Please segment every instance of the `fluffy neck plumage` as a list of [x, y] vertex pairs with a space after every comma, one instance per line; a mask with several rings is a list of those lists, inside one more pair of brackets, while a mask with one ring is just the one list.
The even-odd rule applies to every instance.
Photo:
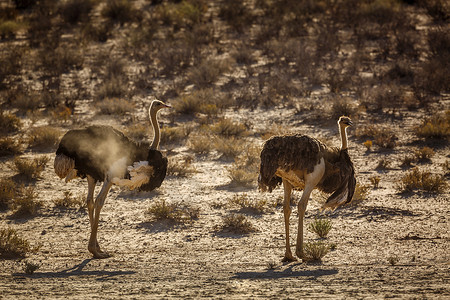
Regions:
[[159, 145], [160, 139], [160, 130], [157, 118], [157, 111], [151, 110], [150, 111], [150, 119], [153, 129], [154, 133], [154, 137], [152, 142], [150, 146], [150, 149], [157, 149]]
[[347, 127], [345, 126], [340, 125], [339, 128], [340, 133], [341, 137], [341, 150], [344, 150], [348, 148], [347, 134], [346, 131]]

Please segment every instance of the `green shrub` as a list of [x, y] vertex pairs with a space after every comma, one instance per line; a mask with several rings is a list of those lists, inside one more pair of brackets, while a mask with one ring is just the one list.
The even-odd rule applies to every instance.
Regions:
[[331, 229], [332, 227], [331, 221], [328, 219], [319, 219], [315, 218], [315, 220], [311, 223], [310, 223], [308, 227], [310, 231], [315, 233], [320, 236], [318, 237], [325, 238]]
[[304, 255], [305, 255], [304, 259], [307, 261], [319, 261], [329, 252], [330, 248], [331, 247], [327, 244], [319, 241], [320, 242], [312, 242], [304, 243], [303, 247]]
[[172, 221], [178, 223], [184, 223], [189, 222], [195, 219], [198, 219], [199, 215], [199, 210], [186, 206], [179, 204], [181, 203], [176, 203], [166, 204], [165, 200], [155, 202], [152, 206], [151, 205], [148, 209], [146, 213], [152, 217], [152, 220], [167, 220]]

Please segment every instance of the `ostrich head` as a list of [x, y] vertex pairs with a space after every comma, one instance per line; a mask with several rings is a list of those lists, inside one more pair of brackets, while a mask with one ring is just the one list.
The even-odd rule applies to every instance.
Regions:
[[169, 108], [172, 107], [159, 100], [153, 100], [149, 109], [149, 114], [150, 116], [155, 115], [161, 109], [165, 108]]
[[353, 123], [350, 118], [345, 116], [341, 116], [338, 121], [338, 125], [341, 127], [346, 128], [353, 125]]

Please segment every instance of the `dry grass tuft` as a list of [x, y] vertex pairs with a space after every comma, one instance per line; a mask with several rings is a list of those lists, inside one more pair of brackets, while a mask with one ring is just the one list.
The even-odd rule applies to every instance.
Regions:
[[26, 180], [31, 180], [39, 178], [46, 165], [50, 159], [48, 156], [42, 156], [32, 159], [34, 160], [25, 159], [17, 157], [14, 158], [14, 164], [12, 169], [19, 173], [17, 174]]
[[0, 179], [0, 210], [4, 210], [7, 209], [10, 204], [11, 200], [15, 198], [17, 189], [16, 184], [13, 180], [4, 178]]
[[4, 156], [21, 154], [22, 152], [22, 147], [20, 143], [20, 142], [15, 139], [7, 137], [3, 138], [0, 138], [0, 156]]
[[195, 135], [190, 137], [189, 142], [189, 149], [193, 151], [194, 153], [203, 155], [206, 154], [210, 153], [212, 150], [213, 144], [212, 139], [210, 136], [206, 135]]
[[224, 215], [223, 220], [222, 231], [228, 231], [240, 234], [248, 234], [257, 230], [247, 218], [245, 215], [239, 214], [230, 214], [225, 216]]
[[222, 158], [228, 159], [232, 159], [235, 158], [245, 150], [245, 142], [244, 140], [233, 137], [221, 137], [217, 136], [216, 138], [215, 136], [213, 143], [213, 147], [220, 153]]
[[357, 130], [356, 135], [360, 138], [369, 138], [377, 145], [382, 148], [391, 149], [396, 146], [397, 137], [394, 132], [390, 129], [386, 127], [382, 127], [373, 125], [370, 125]]
[[197, 172], [197, 171], [193, 165], [192, 167], [192, 161], [193, 161], [192, 157], [186, 156], [187, 157], [185, 157], [181, 159], [172, 158], [174, 157], [169, 158], [167, 174], [170, 175], [178, 177], [186, 177], [192, 174]]
[[309, 224], [308, 229], [312, 232], [317, 234], [321, 238], [325, 238], [329, 232], [332, 228], [332, 225], [330, 220], [328, 219], [319, 219], [315, 218], [315, 220], [311, 223]]
[[356, 185], [354, 194], [351, 202], [350, 205], [356, 205], [367, 199], [367, 197], [369, 194], [370, 187], [368, 185], [364, 185], [357, 183]]
[[18, 218], [21, 217], [27, 217], [32, 216], [36, 214], [39, 208], [43, 206], [43, 201], [37, 201], [36, 198], [38, 194], [33, 186], [27, 187], [21, 187], [21, 188], [17, 196], [13, 199], [12, 204], [12, 208], [14, 211], [14, 217]]
[[430, 161], [432, 156], [434, 156], [435, 153], [434, 150], [428, 147], [424, 147], [420, 149], [415, 151], [414, 150], [415, 157], [420, 161]]
[[4, 111], [0, 110], [0, 134], [9, 134], [14, 133], [18, 131], [22, 128], [22, 123], [18, 117], [13, 114], [5, 113]]
[[165, 145], [170, 144], [175, 144], [179, 143], [187, 138], [190, 134], [192, 130], [193, 129], [189, 126], [179, 126], [175, 127], [163, 127], [161, 130], [161, 144]]
[[415, 128], [415, 132], [419, 137], [440, 139], [441, 138], [446, 138], [450, 136], [450, 109], [443, 114], [437, 114], [426, 120], [419, 126]]
[[107, 98], [95, 104], [97, 108], [101, 114], [110, 115], [124, 115], [133, 111], [134, 110], [134, 106], [133, 102], [127, 100], [116, 98]]
[[25, 273], [29, 275], [32, 275], [35, 271], [39, 269], [41, 265], [39, 264], [27, 261], [25, 261], [24, 264], [23, 268]]
[[63, 197], [54, 199], [53, 202], [57, 208], [74, 208], [81, 209], [86, 208], [87, 204], [83, 196], [81, 196], [75, 197], [71, 191], [65, 191]]
[[446, 191], [448, 187], [448, 184], [443, 176], [425, 171], [422, 171], [417, 168], [415, 168], [409, 172], [402, 177], [398, 184], [398, 189], [403, 192], [411, 192], [417, 189], [432, 193], [442, 193]]
[[24, 239], [18, 235], [16, 230], [11, 228], [5, 229], [0, 229], [0, 257], [4, 259], [24, 258], [28, 253], [33, 251], [33, 250], [28, 241]]
[[48, 126], [43, 126], [41, 127], [36, 127], [31, 129], [28, 140], [29, 147], [40, 150], [47, 150], [56, 148], [58, 142], [60, 137], [61, 133], [58, 129]]
[[304, 243], [303, 248], [304, 253], [305, 257], [304, 259], [307, 261], [321, 261], [322, 258], [329, 252], [330, 248], [331, 247], [327, 244], [319, 241], [320, 242], [312, 242]]
[[232, 120], [225, 118], [220, 120], [211, 126], [211, 131], [216, 134], [227, 137], [234, 136], [238, 137], [239, 136], [244, 136], [248, 134], [247, 129], [245, 125], [241, 123], [237, 122], [233, 122]]
[[245, 193], [238, 195], [239, 194], [234, 195], [233, 198], [229, 199], [229, 204], [233, 206], [238, 206], [242, 210], [248, 212], [261, 214], [265, 212], [267, 209], [267, 200], [263, 199], [252, 199], [246, 194]]
[[231, 167], [227, 167], [228, 176], [231, 180], [231, 184], [239, 186], [250, 186], [254, 184], [258, 175], [260, 159], [259, 155], [260, 151], [259, 147], [252, 146], [245, 149], [235, 160]]
[[199, 215], [199, 209], [192, 208], [181, 204], [177, 203], [166, 204], [165, 200], [161, 200], [154, 203], [153, 205], [149, 207], [146, 213], [151, 216], [152, 220], [156, 221], [167, 220], [172, 221], [176, 223], [185, 223], [190, 222], [196, 219], [198, 219]]

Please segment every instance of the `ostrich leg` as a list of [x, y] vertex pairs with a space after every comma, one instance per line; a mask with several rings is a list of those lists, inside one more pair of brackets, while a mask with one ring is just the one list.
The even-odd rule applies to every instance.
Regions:
[[93, 216], [91, 217], [91, 210], [90, 213], [90, 219], [92, 217], [91, 226], [91, 232], [89, 241], [88, 250], [93, 254], [94, 258], [107, 258], [111, 256], [107, 253], [101, 251], [97, 239], [97, 235], [99, 219], [100, 211], [104, 204], [107, 195], [112, 185], [112, 183], [107, 179], [104, 183], [101, 190], [96, 199], [94, 207], [94, 211], [92, 212]]
[[299, 217], [297, 240], [296, 251], [296, 255], [300, 258], [304, 260], [305, 258], [303, 247], [303, 225], [304, 217], [310, 195], [312, 191], [320, 181], [323, 176], [325, 172], [325, 163], [323, 157], [319, 163], [314, 168], [314, 172], [307, 174], [305, 174], [304, 178], [305, 182], [305, 186], [300, 200], [298, 204], [298, 219]]
[[284, 201], [283, 208], [285, 225], [285, 229], [286, 247], [285, 255], [282, 261], [285, 262], [289, 262], [297, 260], [293, 257], [290, 247], [289, 227], [290, 213], [291, 215], [290, 199], [292, 190], [292, 186], [287, 180], [283, 179], [284, 195]]
[[[93, 198], [95, 189], [96, 180], [92, 177], [88, 175], [87, 174], [88, 187], [87, 202], [88, 212], [91, 229], [91, 232], [93, 227], [94, 211], [94, 202]], [[97, 251], [100, 251], [100, 249], [97, 241], [96, 244]]]

